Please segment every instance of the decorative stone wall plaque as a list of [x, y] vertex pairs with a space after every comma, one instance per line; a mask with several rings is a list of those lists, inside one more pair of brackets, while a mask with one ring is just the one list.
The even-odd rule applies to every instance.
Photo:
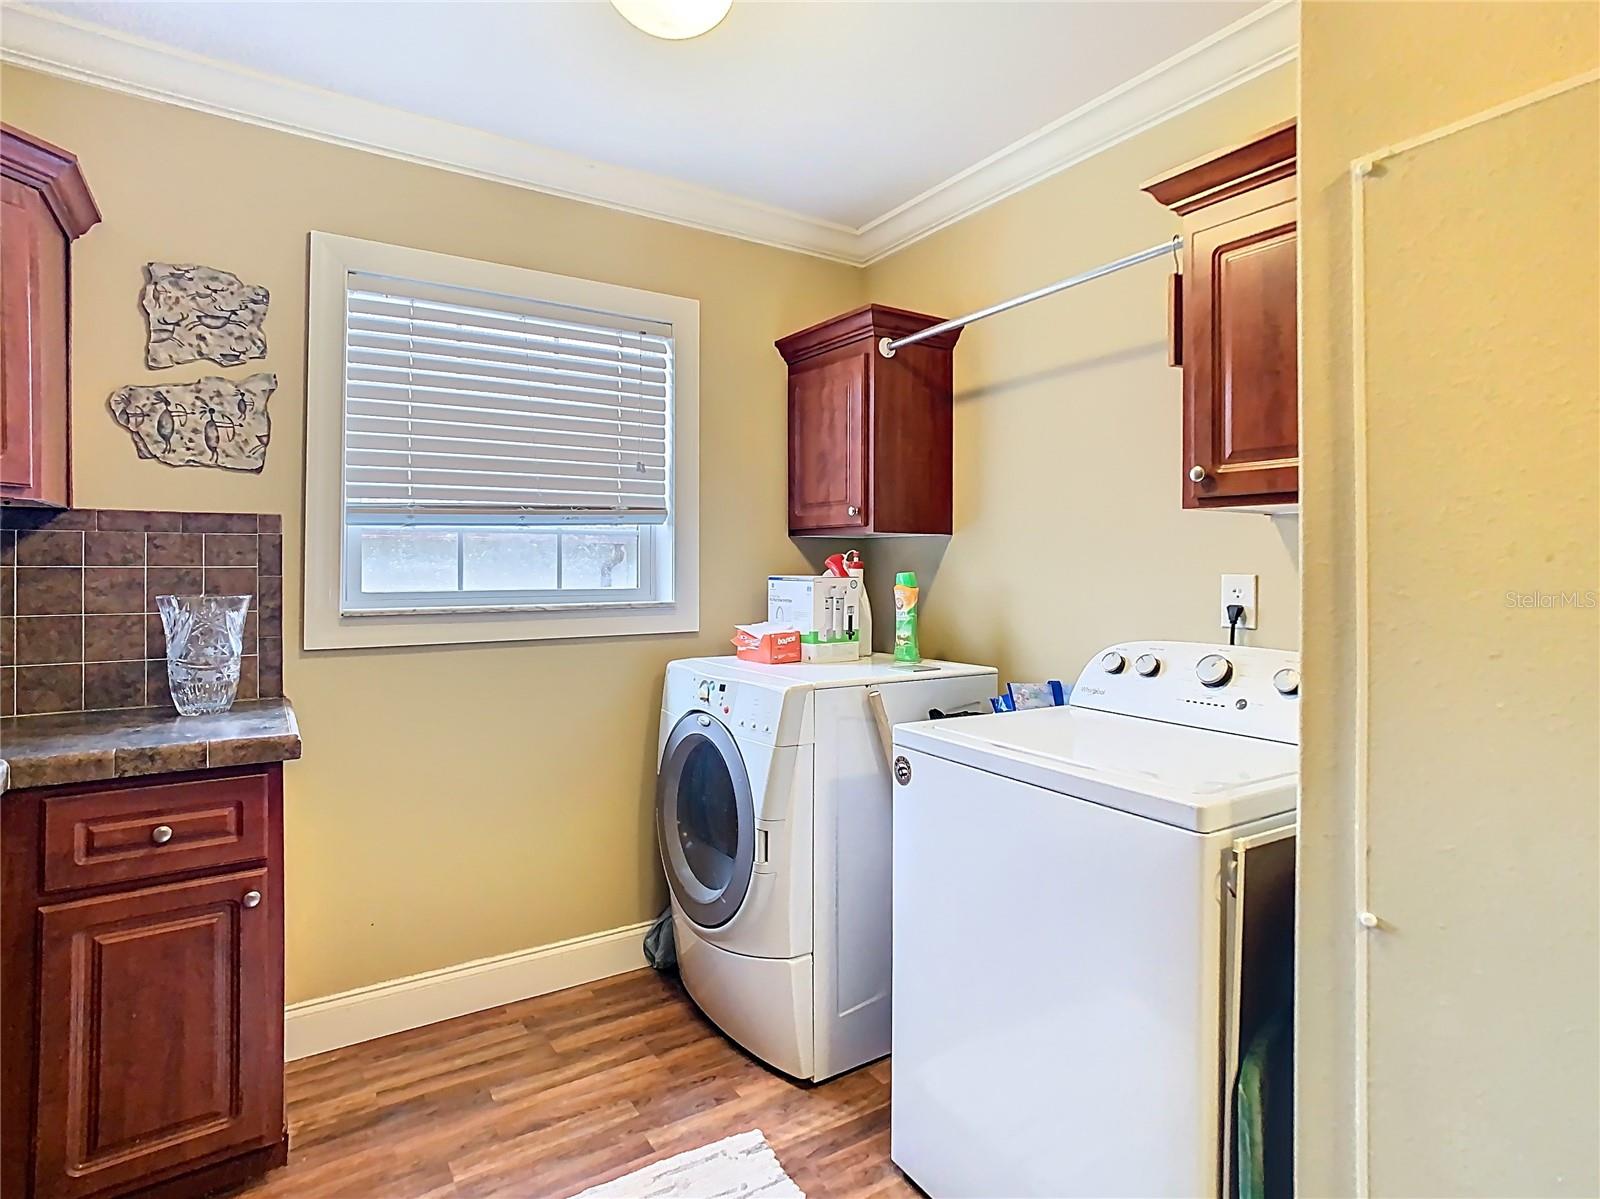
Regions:
[[128, 430], [140, 457], [155, 459], [172, 466], [204, 466], [258, 473], [264, 468], [271, 427], [266, 405], [276, 386], [276, 374], [260, 372], [240, 381], [210, 375], [188, 384], [122, 387], [109, 398], [109, 407], [116, 421]]
[[205, 359], [227, 367], [266, 357], [264, 326], [270, 295], [265, 287], [247, 284], [231, 273], [207, 266], [151, 262], [146, 264], [147, 282], [140, 297], [148, 322], [146, 360], [148, 368], [161, 368]]

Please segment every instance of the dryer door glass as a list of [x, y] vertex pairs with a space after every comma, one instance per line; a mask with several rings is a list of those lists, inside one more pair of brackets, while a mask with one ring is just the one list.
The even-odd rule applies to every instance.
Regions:
[[705, 713], [689, 713], [676, 724], [664, 748], [658, 783], [657, 810], [658, 836], [665, 872], [679, 906], [698, 925], [711, 929], [726, 923], [736, 913], [749, 888], [754, 866], [755, 812], [748, 776], [736, 742], [724, 725]]
[[704, 887], [717, 892], [724, 890], [732, 876], [738, 850], [739, 819], [732, 778], [723, 757], [709, 742], [699, 739], [686, 755], [680, 780], [677, 825], [679, 843], [690, 871]]

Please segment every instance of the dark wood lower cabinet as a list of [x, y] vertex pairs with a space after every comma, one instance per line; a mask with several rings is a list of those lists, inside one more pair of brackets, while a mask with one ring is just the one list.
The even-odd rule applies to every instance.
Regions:
[[[137, 1194], [198, 1195], [283, 1162], [286, 1146], [283, 1095], [283, 1006], [281, 858], [281, 765], [123, 783], [35, 789], [0, 796], [0, 842], [6, 864], [0, 921], [4, 944], [3, 1192], [36, 1199], [94, 1199]], [[127, 846], [129, 858], [143, 863], [138, 880], [75, 890], [47, 891], [43, 849], [57, 812], [149, 827], [155, 841], [194, 804], [195, 782], [212, 782], [220, 792], [262, 795], [263, 838], [239, 840], [237, 854], [254, 858], [194, 869], [192, 857], [153, 855], [144, 844]]]

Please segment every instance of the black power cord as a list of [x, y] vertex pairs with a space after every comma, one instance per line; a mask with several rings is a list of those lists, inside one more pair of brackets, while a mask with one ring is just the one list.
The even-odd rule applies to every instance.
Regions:
[[1229, 622], [1229, 646], [1236, 645], [1236, 635], [1237, 627], [1244, 615], [1244, 606], [1239, 604], [1228, 604], [1225, 609]]

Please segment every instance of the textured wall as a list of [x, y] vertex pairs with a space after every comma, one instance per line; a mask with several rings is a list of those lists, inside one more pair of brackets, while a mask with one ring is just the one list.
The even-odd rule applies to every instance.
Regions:
[[[86, 507], [284, 513], [285, 691], [299, 712], [306, 757], [287, 771], [288, 997], [292, 1001], [632, 923], [653, 916], [663, 901], [651, 815], [661, 676], [670, 658], [725, 650], [731, 624], [764, 612], [764, 575], [803, 566], [785, 531], [785, 371], [773, 339], [864, 301], [860, 271], [818, 260], [9, 69], [0, 76], [4, 120], [76, 151], [106, 220], [75, 246], [73, 331], [75, 500]], [[308, 231], [322, 230], [699, 298], [701, 306], [701, 634], [697, 636], [310, 653], [299, 651], [306, 262]], [[170, 467], [140, 458], [106, 410], [106, 398], [121, 385], [194, 377], [205, 371], [146, 372], [140, 292], [146, 260], [207, 263], [271, 289], [267, 360], [253, 366], [278, 372], [270, 456], [260, 476]]]
[[[1600, 59], [1600, 9], [1591, 3], [1353, 4], [1312, 2], [1302, 5], [1301, 160], [1304, 705], [1300, 859], [1298, 1192], [1308, 1195], [1592, 1195], [1600, 1191], [1595, 1132], [1600, 1123], [1600, 875], [1599, 620], [1582, 597], [1600, 588], [1596, 447], [1600, 444], [1597, 265], [1600, 260], [1600, 97], [1594, 84], [1388, 159], [1364, 185], [1363, 286], [1354, 318], [1350, 162], [1594, 68]], [[1364, 333], [1366, 483], [1358, 472], [1355, 332]], [[1354, 887], [1363, 790], [1368, 891]], [[1354, 915], [1369, 904], [1384, 924], [1363, 934]], [[1576, 606], [1536, 599], [1565, 592], [1579, 595]], [[1363, 987], [1356, 938], [1371, 951]]]
[[[896, 569], [916, 568], [926, 586], [924, 653], [997, 664], [1005, 678], [1072, 678], [1096, 650], [1113, 641], [1136, 638], [1226, 639], [1218, 623], [1219, 573], [1246, 572], [1260, 575], [1260, 629], [1245, 637], [1252, 644], [1292, 648], [1298, 645], [1297, 519], [1181, 510], [1181, 372], [1165, 364], [1167, 262], [1153, 262], [967, 328], [955, 350], [955, 535], [949, 540], [900, 540], [867, 546], [875, 612], [893, 613], [885, 588]], [[869, 291], [874, 301], [955, 316], [1153, 244], [1175, 234], [1179, 219], [1139, 189], [1142, 182], [1174, 166], [1250, 136], [1295, 114], [1294, 69], [1284, 67], [1015, 195], [868, 268]], [[874, 630], [881, 642], [891, 622], [880, 617]]]

